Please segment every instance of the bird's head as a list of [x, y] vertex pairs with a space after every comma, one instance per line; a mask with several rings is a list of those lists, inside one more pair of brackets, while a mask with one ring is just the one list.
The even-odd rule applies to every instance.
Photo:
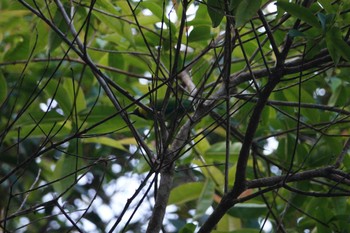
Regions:
[[148, 119], [148, 115], [146, 111], [143, 109], [139, 107], [138, 107], [132, 112], [130, 113], [134, 115], [135, 115], [144, 119]]

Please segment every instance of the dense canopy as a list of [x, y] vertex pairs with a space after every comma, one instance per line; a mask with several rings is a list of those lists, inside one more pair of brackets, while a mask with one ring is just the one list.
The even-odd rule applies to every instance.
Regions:
[[337, 0], [112, 0], [19, 0], [0, 2], [0, 194], [0, 231], [9, 232], [238, 232], [345, 232], [349, 230], [350, 192], [350, 105], [350, 2]]

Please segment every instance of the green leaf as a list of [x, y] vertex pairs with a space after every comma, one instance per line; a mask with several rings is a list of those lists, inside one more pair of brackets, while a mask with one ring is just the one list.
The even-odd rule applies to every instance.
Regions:
[[123, 55], [121, 54], [111, 52], [109, 53], [108, 54], [108, 65], [112, 67], [120, 69], [124, 69], [125, 65], [124, 59], [125, 60]]
[[25, 16], [30, 14], [30, 11], [28, 10], [11, 10], [1, 9], [0, 25], [1, 24], [3, 24], [7, 26], [8, 23], [12, 21], [17, 20], [20, 18], [24, 18]]
[[53, 187], [55, 191], [59, 195], [63, 194], [64, 192], [64, 197], [67, 197], [72, 190], [72, 189], [69, 188], [75, 183], [76, 174], [75, 173], [77, 166], [77, 161], [75, 156], [67, 155], [61, 155], [61, 156], [57, 162], [54, 170], [52, 174], [52, 178], [55, 182], [53, 183]]
[[222, 0], [208, 0], [207, 3], [207, 7], [208, 13], [211, 19], [212, 23], [212, 25], [214, 28], [218, 26], [221, 22], [225, 14], [224, 9], [224, 1]]
[[[219, 162], [223, 162], [225, 161], [226, 153], [226, 143], [224, 142], [220, 142], [215, 144], [214, 144], [207, 150], [206, 151], [203, 157], [205, 158], [206, 162], [214, 162], [212, 161]], [[241, 148], [241, 143], [237, 142], [236, 142], [231, 145], [230, 146], [230, 162], [234, 163], [237, 157], [236, 156], [238, 155]]]
[[325, 47], [325, 43], [326, 43], [324, 39], [321, 39], [321, 41], [319, 40], [309, 40], [306, 42], [306, 46], [305, 50], [306, 52], [305, 59], [308, 60], [313, 58], [319, 54], [319, 51]]
[[213, 233], [217, 233], [230, 232], [234, 232], [232, 231], [241, 228], [241, 220], [233, 217], [228, 214], [225, 214], [220, 220], [218, 224], [217, 225], [216, 231], [211, 232]]
[[327, 47], [332, 58], [335, 63], [337, 64], [339, 55], [345, 59], [345, 60], [350, 61], [350, 46], [343, 40], [342, 35], [340, 28], [336, 27], [332, 27], [328, 32], [327, 30], [326, 37]]
[[340, 53], [336, 47], [336, 46], [333, 39], [334, 35], [331, 34], [331, 32], [327, 32], [326, 35], [326, 42], [328, 51], [335, 65], [336, 66], [337, 66], [339, 62], [341, 57]]
[[101, 1], [96, 1], [96, 6], [99, 6], [97, 7], [106, 11], [106, 12], [110, 12], [112, 14], [118, 15], [119, 12], [117, 11], [115, 7], [110, 1], [106, 0], [99, 0]]
[[28, 109], [28, 113], [24, 114], [17, 122], [16, 126], [19, 127], [27, 126], [33, 124], [40, 121], [40, 124], [52, 124], [52, 126], [56, 123], [60, 122], [64, 122], [66, 118], [54, 110], [51, 110], [47, 112], [42, 111], [39, 107], [40, 106], [33, 106], [29, 111]]
[[195, 26], [193, 30], [191, 32], [188, 38], [189, 42], [200, 41], [210, 40], [212, 37], [211, 32], [211, 28], [207, 26]]
[[176, 187], [171, 191], [169, 199], [168, 204], [181, 204], [185, 203], [189, 201], [197, 200], [200, 196], [204, 186], [204, 182], [189, 182], [191, 183], [186, 183], [178, 186]]
[[292, 37], [304, 37], [306, 36], [303, 32], [299, 32], [301, 31], [295, 29], [291, 29], [290, 31], [289, 29], [288, 35]]
[[107, 137], [92, 137], [94, 138], [89, 138], [83, 139], [83, 142], [86, 143], [96, 143], [119, 149], [124, 151], [128, 151], [125, 147], [124, 145], [136, 144], [136, 142], [134, 138], [131, 138], [134, 140], [127, 141], [122, 139], [118, 139], [118, 140]]
[[239, 4], [236, 10], [235, 16], [236, 18], [236, 26], [238, 27], [242, 26], [254, 16], [259, 9], [261, 4], [261, 0], [242, 0]]
[[[203, 166], [205, 165], [202, 161], [196, 160], [192, 163], [199, 165], [197, 166], [202, 166], [201, 169], [202, 172], [205, 177], [213, 180], [219, 187], [223, 187], [224, 183], [224, 176], [221, 170], [214, 166]], [[232, 155], [231, 157], [233, 157]]]
[[[334, 207], [335, 212], [338, 216], [347, 214], [348, 209], [347, 206], [348, 198], [344, 197], [334, 197], [332, 203], [333, 203], [335, 208]], [[349, 218], [348, 214], [347, 217], [348, 218]]]
[[229, 5], [229, 9], [230, 11], [234, 11], [235, 12], [238, 6], [242, 0], [230, 0]]
[[99, 12], [93, 11], [94, 16], [100, 20], [103, 23], [111, 30], [113, 31], [116, 36], [114, 38], [113, 36], [114, 40], [113, 42], [121, 46], [124, 46], [129, 47], [130, 45], [134, 46], [135, 44], [135, 35], [132, 34], [132, 28], [130, 24], [122, 21], [116, 20], [113, 18], [107, 16]]
[[[65, 20], [60, 11], [60, 10], [57, 9], [54, 16], [53, 22], [62, 33], [66, 35], [68, 33], [69, 29], [68, 25]], [[62, 42], [62, 39], [54, 30], [50, 29], [48, 39], [48, 51], [51, 52], [55, 50]], [[69, 12], [69, 7], [65, 7], [66, 12]]]
[[318, 142], [318, 146], [310, 152], [305, 164], [310, 167], [314, 167], [313, 168], [321, 166], [324, 164], [330, 164], [334, 162], [336, 157], [340, 152], [341, 154], [342, 146], [342, 142], [335, 139], [335, 138], [330, 137], [326, 136], [328, 137], [322, 137], [322, 139]]
[[155, 2], [149, 1], [142, 1], [141, 6], [145, 7], [147, 9], [153, 13], [153, 15], [157, 16], [159, 20], [162, 20], [164, 12], [163, 11], [162, 6]]
[[243, 203], [238, 203], [240, 204], [237, 204], [227, 212], [232, 216], [240, 218], [258, 218], [265, 215], [267, 209], [265, 204], [244, 203]]
[[[329, 78], [327, 82], [333, 93], [335, 93], [337, 89], [341, 84], [342, 86], [342, 81], [339, 77], [335, 76], [333, 76]], [[331, 105], [330, 103], [329, 105]]]
[[329, 99], [328, 104], [332, 106], [340, 106], [346, 104], [347, 104], [348, 100], [347, 96], [348, 94], [348, 92], [346, 88], [342, 85], [340, 85], [334, 92]]
[[54, 98], [58, 102], [59, 106], [63, 111], [67, 116], [72, 112], [74, 107], [78, 113], [79, 112], [86, 108], [86, 102], [85, 98], [84, 93], [78, 82], [69, 78], [63, 78], [60, 82], [56, 80], [51, 79], [47, 85], [44, 90], [49, 98]]
[[65, 90], [68, 96], [66, 96], [66, 98], [69, 97], [69, 99], [71, 103], [76, 110], [78, 112], [79, 112], [86, 108], [86, 102], [84, 93], [82, 89], [79, 85], [79, 84], [76, 80], [68, 79], [69, 78], [65, 79], [63, 83], [63, 87]]
[[28, 59], [29, 54], [30, 50], [30, 39], [29, 35], [25, 34], [21, 35], [22, 34], [17, 34], [15, 35], [9, 37], [11, 38], [7, 38], [12, 40], [12, 45], [9, 47], [13, 47], [9, 51], [5, 53], [4, 58], [5, 61], [12, 61]]
[[187, 223], [185, 226], [180, 229], [179, 233], [194, 233], [196, 228], [196, 225], [192, 223]]
[[283, 9], [283, 10], [305, 22], [310, 25], [317, 28], [320, 28], [320, 24], [317, 18], [310, 9], [306, 8], [294, 3], [285, 2], [281, 2], [281, 1], [276, 3], [278, 7]]
[[[89, 130], [89, 133], [94, 134], [103, 134], [108, 132], [112, 132], [116, 131], [120, 132], [124, 132], [127, 130], [125, 122], [122, 119], [120, 115], [116, 115], [116, 116], [111, 118], [112, 117], [111, 116], [116, 114], [117, 111], [114, 106], [110, 105], [98, 105], [100, 106], [95, 106], [90, 112], [90, 109], [86, 109], [83, 111], [79, 113], [79, 118], [82, 119], [87, 119], [85, 127], [86, 128], [94, 127]], [[135, 123], [136, 127], [139, 127], [139, 121]], [[98, 124], [98, 123], [103, 121], [103, 124]], [[108, 118], [109, 118], [111, 119], [105, 120]]]
[[199, 218], [203, 216], [207, 210], [211, 205], [213, 201], [213, 197], [215, 190], [215, 184], [211, 179], [207, 179], [204, 185], [200, 196], [198, 200], [197, 201], [196, 213], [194, 217], [195, 219]]
[[4, 76], [2, 72], [0, 72], [0, 107], [5, 100], [7, 96], [7, 83]]
[[202, 155], [204, 155], [206, 151], [210, 148], [210, 144], [207, 138], [202, 134], [198, 135], [198, 136], [194, 138], [195, 146], [194, 146], [197, 151]]
[[7, 133], [6, 136], [5, 140], [12, 139], [28, 137], [31, 138], [40, 138], [48, 136], [46, 135], [50, 135], [54, 134], [56, 139], [65, 136], [66, 136], [70, 133], [72, 129], [70, 120], [65, 122], [54, 122], [49, 124], [47, 123], [40, 124], [40, 129], [36, 123], [28, 124], [21, 127], [17, 127]]
[[[301, 88], [301, 92], [299, 93], [299, 89], [295, 86], [296, 87], [292, 87], [284, 91], [284, 93], [283, 93], [288, 100], [294, 102], [298, 102], [299, 100], [299, 94], [300, 94], [302, 101], [303, 102], [308, 103], [312, 103], [314, 102], [314, 98], [313, 97], [305, 88]], [[320, 115], [315, 115], [315, 111], [313, 109], [301, 108], [301, 115], [311, 121], [317, 121], [319, 116]], [[295, 111], [297, 111], [297, 108], [295, 108]]]
[[329, 13], [332, 13], [336, 11], [334, 7], [333, 7], [331, 3], [332, 3], [331, 1], [327, 0], [320, 0], [316, 1]]
[[316, 14], [318, 15], [317, 16], [319, 20], [323, 31], [326, 32], [328, 29], [329, 31], [330, 25], [331, 27], [334, 23], [335, 19], [335, 14], [328, 14], [326, 15], [320, 12]]

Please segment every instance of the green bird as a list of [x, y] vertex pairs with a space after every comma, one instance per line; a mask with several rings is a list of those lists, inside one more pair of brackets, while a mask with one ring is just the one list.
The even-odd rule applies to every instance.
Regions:
[[[178, 117], [182, 117], [184, 114], [189, 113], [194, 111], [193, 104], [192, 100], [184, 99], [182, 100], [170, 99], [168, 103], [164, 115], [165, 113], [165, 118], [166, 120], [170, 120]], [[130, 114], [133, 114], [147, 120], [153, 120], [154, 118], [154, 114], [151, 109], [149, 111], [143, 108], [139, 107], [138, 107]], [[163, 104], [163, 100], [158, 100], [154, 106], [154, 109], [159, 113], [162, 109]]]

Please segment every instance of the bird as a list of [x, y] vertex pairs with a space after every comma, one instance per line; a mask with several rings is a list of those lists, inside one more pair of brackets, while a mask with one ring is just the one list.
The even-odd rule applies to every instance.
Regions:
[[[164, 113], [166, 121], [167, 120], [171, 120], [180, 117], [182, 117], [184, 114], [189, 113], [194, 111], [193, 102], [193, 101], [186, 99], [178, 100], [174, 98], [171, 98], [168, 102]], [[146, 120], [154, 120], [155, 116], [155, 112], [152, 112], [152, 106], [158, 113], [162, 110], [163, 104], [163, 100], [161, 99], [156, 101], [156, 102], [153, 106], [147, 105], [151, 108], [148, 110], [144, 109], [146, 108], [137, 107], [131, 114], [135, 115]]]

